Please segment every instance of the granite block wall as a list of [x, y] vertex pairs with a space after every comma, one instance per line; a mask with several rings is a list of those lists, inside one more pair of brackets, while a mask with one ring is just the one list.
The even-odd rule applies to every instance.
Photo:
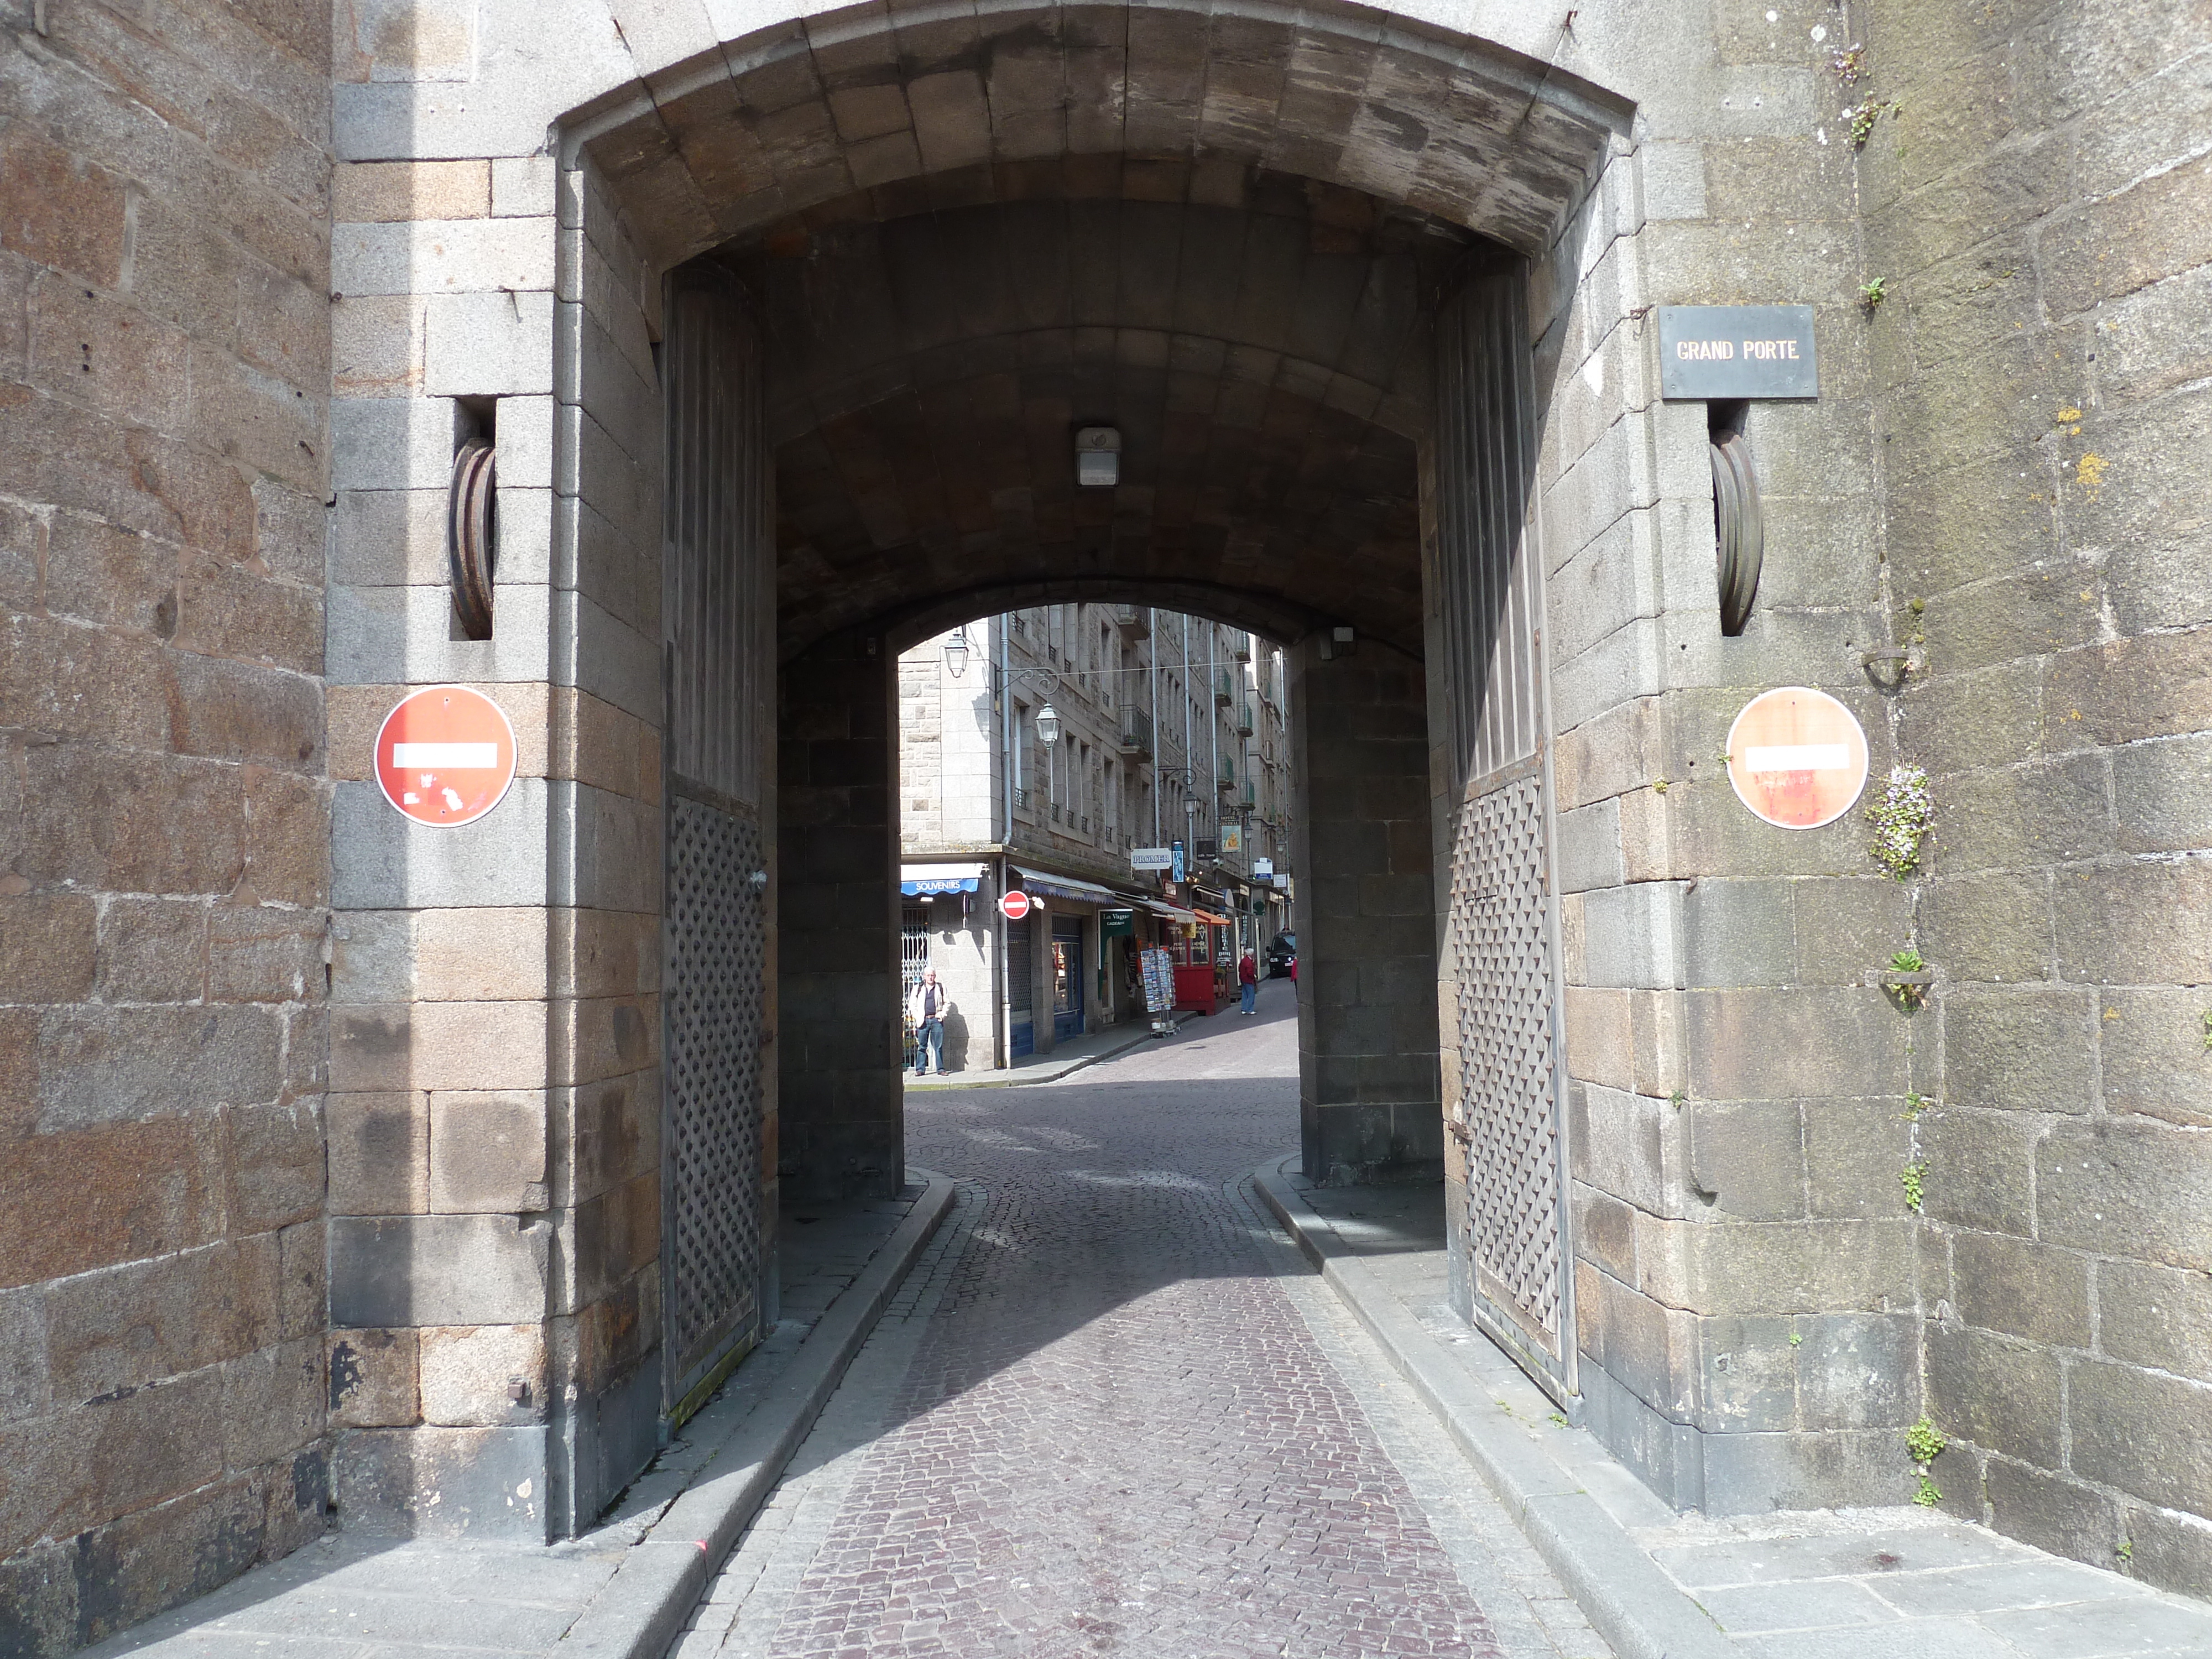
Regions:
[[1868, 321], [1889, 629], [1922, 658], [1893, 704], [1898, 753], [1930, 774], [1936, 830], [1913, 880], [1896, 893], [1940, 981], [1929, 1007], [1909, 1022], [1911, 1084], [1933, 1102], [1911, 1129], [1927, 1198], [1914, 1226], [1925, 1409], [1954, 1443], [1931, 1471], [1948, 1508], [2047, 1548], [2205, 1595], [2212, 1586], [2212, 898], [2204, 860], [2212, 848], [2212, 718], [2200, 693], [2212, 641], [2204, 447], [2212, 422], [2212, 353], [2199, 319], [2212, 287], [2212, 168], [2203, 151], [2212, 107], [2203, 9], [2089, 3], [1933, 9], [1876, 1], [1865, 9], [1865, 100], [1881, 111], [1858, 156], [1866, 270], [1889, 296]]
[[326, 7], [0, 5], [0, 1650], [62, 1653], [190, 1596], [322, 1532], [330, 1489], [323, 1350], [325, 1091], [330, 798], [325, 739], [323, 504], [328, 481], [330, 160]]

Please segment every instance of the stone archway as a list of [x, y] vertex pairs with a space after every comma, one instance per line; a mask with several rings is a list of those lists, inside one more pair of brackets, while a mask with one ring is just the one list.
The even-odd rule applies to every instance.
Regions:
[[1175, 199], [1179, 168], [1194, 174], [1200, 200], [1212, 171], [1256, 167], [1337, 185], [1486, 234], [1532, 258], [1545, 253], [1595, 177], [1613, 135], [1626, 131], [1630, 105], [1589, 82], [1505, 47], [1399, 14], [1341, 3], [1293, 8], [1264, 0], [1227, 15], [1185, 1], [1143, 8], [1029, 6], [980, 13], [963, 6], [926, 5], [890, 15], [860, 6], [793, 20], [666, 64], [636, 83], [609, 89], [564, 122], [563, 149], [588, 158], [637, 224], [641, 251], [660, 268], [861, 191], [913, 212], [995, 198], [990, 171], [1006, 167], [1015, 197], [1028, 164], [1121, 155], [1159, 175], [1145, 193]]
[[[549, 778], [499, 848], [501, 879], [540, 894], [550, 918], [544, 1003], [554, 1194], [544, 1322], [562, 1371], [541, 1443], [550, 1504], [518, 1523], [573, 1528], [649, 1454], [653, 1431], [744, 1352], [769, 1315], [779, 1165], [832, 1185], [896, 1179], [898, 1116], [888, 1010], [896, 929], [889, 710], [894, 643], [937, 617], [1030, 596], [1122, 595], [1236, 617], [1293, 641], [1334, 803], [1314, 855], [1341, 873], [1332, 919], [1301, 919], [1310, 939], [1342, 927], [1342, 1041], [1317, 1045], [1304, 1080], [1310, 1156], [1332, 1166], [1441, 1159], [1433, 1013], [1439, 808], [1430, 782], [1431, 710], [1480, 693], [1471, 671], [1437, 703], [1425, 528], [1435, 305], [1472, 271], [1547, 258], [1626, 125], [1620, 101], [1516, 52], [1360, 8], [1243, 8], [1236, 17], [1176, 8], [826, 13], [725, 44], [641, 30], [623, 61], [662, 66], [572, 93], [554, 129], [543, 218], [464, 232], [348, 233], [368, 294], [387, 242], [419, 281], [477, 289], [431, 306], [434, 398], [353, 416], [338, 466], [428, 492], [460, 420], [498, 441], [511, 539], [496, 637], [474, 648], [444, 641], [433, 586], [369, 593], [333, 623], [364, 680], [546, 678]], [[433, 848], [351, 842], [341, 799], [339, 908], [459, 903]], [[1129, 476], [1110, 505], [1073, 490], [1067, 434], [1079, 416], [1124, 428]], [[760, 946], [702, 997], [679, 942], [763, 905]], [[412, 1030], [393, 1076], [446, 1064]], [[493, 1466], [471, 1451], [435, 1476], [449, 1492]], [[1344, 626], [1360, 653], [1324, 663], [1320, 640]]]
[[[742, 381], [758, 428], [678, 414], [668, 434], [671, 570], [770, 557], [766, 500], [750, 497], [734, 517], [758, 532], [744, 549], [684, 533], [712, 518], [692, 502], [744, 476], [772, 488], [781, 741], [776, 785], [777, 1171], [766, 1183], [812, 1196], [895, 1188], [903, 1156], [895, 1032], [895, 644], [933, 616], [964, 617], [1021, 594], [1049, 603], [1095, 593], [1241, 614], [1295, 642], [1304, 775], [1317, 780], [1301, 926], [1317, 1006], [1301, 1062], [1306, 1155], [1314, 1174], [1432, 1176], [1444, 1166], [1434, 1008], [1440, 880], [1431, 801], [1431, 708], [1468, 720], [1488, 684], [1460, 634], [1425, 668], [1437, 585], [1424, 570], [1423, 451], [1432, 443], [1437, 307], [1479, 280], [1525, 301], [1521, 247], [1542, 248], [1603, 157], [1610, 112], [1583, 88], [1554, 100], [1540, 68], [1419, 35], [1368, 30], [1349, 13], [1204, 24], [1187, 131], [1162, 112], [1172, 55], [1149, 14], [1123, 16], [1113, 120], [1065, 95], [1103, 63], [1101, 37], [1055, 15], [816, 28], [669, 74], [650, 102], [582, 124], [584, 258], [652, 268], [678, 255], [663, 319], [641, 290], [640, 325], [664, 331], [660, 367], [672, 386]], [[1528, 465], [1525, 346], [1510, 329], [1489, 349], [1494, 419], [1438, 485], [1447, 501], [1488, 487], [1490, 520], [1450, 521], [1511, 563]], [[1562, 1331], [1564, 1179], [1549, 1165], [1544, 1316], [1551, 1364], [1572, 1370]], [[679, 607], [665, 618], [678, 686], [714, 678], [727, 652]], [[1121, 434], [1120, 483], [1089, 492], [1074, 481], [1073, 432], [1090, 424]], [[963, 88], [976, 88], [997, 124], [969, 150], [951, 134]], [[680, 1169], [671, 1188], [668, 1260], [680, 1272], [692, 1201]], [[671, 799], [713, 811], [719, 786], [676, 766]], [[757, 683], [722, 688], [723, 710], [758, 706]], [[579, 404], [591, 417], [588, 284]], [[1059, 87], [1056, 117], [1016, 106]], [[694, 1107], [672, 1081], [675, 1139]], [[1274, 64], [1264, 112], [1246, 79]], [[1537, 1108], [1556, 1117], [1557, 1092], [1544, 1068]], [[1487, 600], [1448, 582], [1449, 604]]]

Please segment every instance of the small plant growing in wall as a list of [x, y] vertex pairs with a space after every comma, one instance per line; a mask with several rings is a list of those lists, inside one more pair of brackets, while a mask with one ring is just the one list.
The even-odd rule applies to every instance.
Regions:
[[1845, 109], [1841, 112], [1850, 124], [1850, 134], [1854, 147], [1863, 149], [1868, 142], [1875, 125], [1883, 115], [1895, 116], [1902, 110], [1899, 100], [1869, 100]]
[[1916, 1011], [1924, 1004], [1933, 976], [1918, 951], [1910, 946], [1893, 952], [1883, 978], [1883, 989], [1900, 1010], [1908, 1012]]
[[1900, 1172], [1900, 1180], [1907, 1207], [1917, 1213], [1922, 1212], [1923, 1200], [1923, 1182], [1929, 1166], [1924, 1160], [1906, 1165]]
[[1919, 1420], [1907, 1430], [1905, 1436], [1906, 1448], [1917, 1475], [1917, 1487], [1912, 1501], [1922, 1507], [1933, 1507], [1942, 1502], [1942, 1494], [1932, 1480], [1929, 1466], [1948, 1449], [1948, 1440], [1924, 1413]]
[[1840, 45], [1832, 49], [1829, 59], [1830, 68], [1844, 88], [1849, 88], [1866, 76], [1865, 49], [1863, 44], [1853, 43], [1847, 46]]
[[1887, 277], [1876, 276], [1857, 289], [1863, 307], [1870, 313], [1878, 308], [1887, 298]]
[[1875, 829], [1870, 848], [1871, 856], [1898, 880], [1905, 882], [1917, 867], [1921, 844], [1932, 830], [1933, 809], [1925, 770], [1911, 765], [1893, 766], [1880, 795], [1868, 805], [1864, 814]]

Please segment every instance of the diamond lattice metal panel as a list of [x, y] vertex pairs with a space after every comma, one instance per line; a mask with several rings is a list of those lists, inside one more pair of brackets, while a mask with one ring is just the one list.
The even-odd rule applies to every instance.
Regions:
[[1530, 766], [1468, 800], [1462, 810], [1454, 864], [1452, 921], [1457, 984], [1461, 1123], [1468, 1151], [1467, 1245], [1479, 1288], [1554, 1358], [1559, 1357], [1563, 1294], [1559, 1111], [1554, 1043], [1555, 994], [1552, 962], [1543, 775]]
[[756, 1320], [763, 1265], [761, 1181], [762, 1078], [766, 904], [750, 877], [763, 866], [760, 827], [753, 820], [678, 795], [670, 808], [665, 1009], [670, 1266], [667, 1323], [672, 1353], [669, 1399], [678, 1401]]

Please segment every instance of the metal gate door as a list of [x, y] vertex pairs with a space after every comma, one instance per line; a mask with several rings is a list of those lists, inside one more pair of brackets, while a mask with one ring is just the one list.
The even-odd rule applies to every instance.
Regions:
[[773, 799], [765, 757], [773, 757], [773, 544], [768, 518], [758, 337], [744, 295], [732, 276], [709, 267], [683, 267], [668, 278], [662, 362], [667, 417], [662, 600], [666, 703], [662, 1127], [663, 1414], [680, 1423], [775, 1318], [775, 1073], [763, 1051], [773, 1032], [772, 862], [767, 844]]
[[1055, 920], [1051, 930], [1054, 1036], [1056, 1043], [1083, 1034], [1086, 1025], [1086, 1004], [1083, 963], [1083, 928], [1079, 921], [1066, 924]]
[[1534, 757], [1480, 782], [1463, 800], [1453, 868], [1451, 932], [1457, 1009], [1458, 1113], [1455, 1128], [1466, 1152], [1465, 1243], [1475, 1310], [1509, 1346], [1524, 1353], [1533, 1342], [1543, 1369], [1564, 1378], [1568, 1355], [1561, 1328], [1567, 1279], [1563, 1261], [1563, 1189], [1546, 792], [1541, 758]]
[[1464, 1188], [1454, 1196], [1450, 1249], [1453, 1299], [1559, 1400], [1571, 1401], [1577, 1389], [1556, 968], [1557, 941], [1541, 562], [1528, 509], [1534, 456], [1522, 265], [1480, 268], [1440, 311], [1433, 586], [1439, 605], [1459, 797], [1443, 969], [1454, 1010], [1444, 1032], [1448, 1127], [1464, 1153]]
[[762, 1046], [767, 936], [765, 894], [751, 878], [764, 865], [757, 823], [678, 793], [670, 800], [665, 1036], [668, 1273], [669, 1408], [678, 1419], [719, 1364], [757, 1332], [767, 1259], [762, 1186]]
[[1009, 1018], [1009, 1050], [1011, 1058], [1019, 1058], [1035, 1053], [1035, 1031], [1032, 1010], [1033, 993], [1030, 921], [1009, 921], [1006, 927], [1006, 965]]
[[926, 904], [902, 907], [902, 982], [900, 1017], [902, 1034], [904, 1069], [911, 1071], [916, 1064], [918, 1052], [916, 1034], [906, 1013], [907, 1005], [930, 963], [929, 914]]

